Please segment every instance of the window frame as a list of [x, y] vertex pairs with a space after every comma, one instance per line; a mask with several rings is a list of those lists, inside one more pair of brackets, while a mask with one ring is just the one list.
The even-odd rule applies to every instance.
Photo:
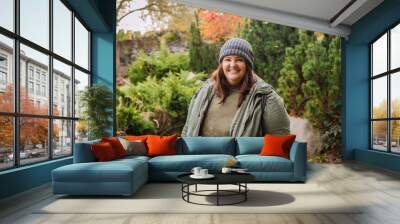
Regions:
[[[12, 39], [13, 43], [12, 62], [12, 73], [14, 81], [14, 108], [13, 112], [0, 112], [0, 116], [8, 117], [9, 115], [13, 120], [13, 153], [14, 157], [13, 166], [0, 168], [0, 172], [21, 167], [45, 162], [50, 160], [63, 158], [73, 156], [75, 139], [75, 130], [76, 122], [81, 119], [75, 116], [74, 107], [71, 108], [71, 115], [59, 116], [53, 115], [53, 63], [53, 59], [65, 64], [71, 67], [71, 92], [73, 95], [71, 104], [74, 105], [75, 101], [75, 91], [74, 87], [75, 77], [75, 69], [87, 74], [89, 78], [88, 86], [92, 85], [92, 66], [91, 56], [92, 42], [91, 44], [92, 31], [80, 16], [72, 8], [65, 0], [59, 0], [71, 13], [70, 23], [72, 28], [71, 33], [71, 58], [68, 59], [54, 52], [53, 26], [54, 22], [53, 11], [53, 0], [48, 0], [49, 8], [49, 45], [48, 49], [27, 39], [20, 35], [20, 0], [13, 0], [14, 19], [14, 30], [12, 31], [0, 26], [0, 34], [8, 38]], [[45, 87], [45, 93], [48, 98], [48, 113], [45, 115], [20, 113], [20, 89], [21, 85], [20, 74], [21, 66], [20, 45], [22, 44], [48, 56], [49, 61], [48, 66], [48, 74]], [[47, 119], [48, 125], [47, 147], [48, 155], [38, 162], [27, 163], [21, 164], [20, 151], [20, 118], [43, 118]], [[71, 153], [67, 155], [57, 156], [53, 155], [54, 151], [53, 142], [53, 123], [58, 120], [71, 121]], [[75, 27], [74, 23], [76, 17], [88, 32], [88, 70], [75, 63]], [[35, 87], [38, 82], [42, 88], [41, 70], [39, 80], [36, 81], [36, 69], [38, 68], [33, 67], [33, 79], [30, 78], [29, 69], [29, 63], [27, 63], [26, 74], [26, 82], [33, 81]], [[43, 97], [41, 93], [38, 97]]]
[[[385, 31], [380, 34], [368, 44], [369, 50], [369, 107], [369, 149], [375, 151], [384, 152], [394, 154], [400, 154], [400, 152], [392, 152], [392, 121], [400, 121], [400, 117], [392, 117], [392, 110], [391, 106], [392, 102], [391, 95], [392, 88], [391, 83], [392, 76], [400, 72], [400, 67], [395, 68], [391, 69], [391, 63], [392, 59], [391, 50], [391, 30], [396, 27], [400, 25], [400, 21], [398, 21], [385, 29]], [[373, 118], [373, 81], [377, 79], [382, 77], [386, 77], [387, 95], [387, 103], [386, 108], [387, 112], [385, 118]], [[373, 72], [373, 44], [386, 34], [387, 36], [387, 64], [387, 68], [385, 72], [374, 75]], [[387, 130], [386, 131], [387, 138], [386, 139], [386, 151], [374, 148], [373, 123], [375, 121], [386, 121]]]

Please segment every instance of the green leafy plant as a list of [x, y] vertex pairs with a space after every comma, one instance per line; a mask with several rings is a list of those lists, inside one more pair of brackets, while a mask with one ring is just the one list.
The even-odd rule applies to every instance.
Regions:
[[168, 51], [165, 41], [161, 41], [160, 46], [160, 50], [150, 55], [147, 55], [143, 52], [139, 53], [136, 60], [129, 66], [128, 71], [128, 76], [130, 83], [135, 84], [145, 81], [147, 77], [155, 77], [156, 79], [160, 79], [166, 76], [171, 72], [176, 74], [182, 70], [187, 70], [189, 65], [189, 58], [187, 53], [172, 53]]
[[119, 134], [151, 134], [170, 135], [174, 134], [179, 135], [184, 125], [187, 114], [187, 109], [194, 92], [200, 87], [202, 82], [207, 76], [205, 73], [194, 73], [186, 71], [182, 71], [178, 73], [170, 72], [160, 79], [153, 76], [148, 76], [145, 80], [134, 85], [127, 85], [118, 89], [117, 121]]
[[241, 37], [249, 41], [253, 48], [255, 63], [255, 69], [256, 73], [275, 88], [278, 86], [278, 81], [281, 75], [280, 70], [282, 69], [285, 58], [285, 49], [288, 48], [293, 47], [299, 42], [298, 32], [296, 28], [288, 27], [277, 24], [269, 23], [262, 21], [252, 19], [247, 21], [243, 29], [239, 31]]
[[289, 113], [293, 116], [305, 117], [310, 123], [313, 129], [319, 132], [321, 136], [320, 142], [322, 143], [316, 154], [334, 155], [340, 152], [341, 142], [341, 125], [340, 120], [341, 116], [340, 73], [341, 69], [340, 38], [333, 36], [327, 36], [299, 30], [299, 42], [295, 47], [286, 48], [286, 53], [285, 58], [278, 83], [278, 91], [284, 99]]
[[112, 105], [113, 107], [112, 98], [112, 92], [104, 85], [100, 84], [96, 84], [85, 88], [80, 94], [80, 105], [83, 109], [82, 117], [86, 122], [88, 130], [89, 135], [89, 139], [95, 139], [106, 136], [110, 136], [110, 132], [108, 131], [112, 125], [112, 119], [111, 121], [112, 113]]

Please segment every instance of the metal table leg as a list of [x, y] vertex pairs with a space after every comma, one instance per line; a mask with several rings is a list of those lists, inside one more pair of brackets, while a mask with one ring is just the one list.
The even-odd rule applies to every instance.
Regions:
[[219, 206], [219, 184], [217, 184], [217, 206]]
[[245, 184], [245, 200], [243, 201], [247, 201], [247, 194], [248, 190], [247, 185], [247, 181]]

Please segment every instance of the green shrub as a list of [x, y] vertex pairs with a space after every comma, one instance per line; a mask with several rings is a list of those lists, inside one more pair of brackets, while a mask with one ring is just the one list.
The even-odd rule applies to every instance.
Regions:
[[150, 55], [147, 55], [142, 52], [137, 57], [136, 61], [131, 64], [128, 69], [128, 75], [129, 79], [132, 84], [136, 84], [146, 79], [146, 77], [155, 77], [156, 79], [160, 79], [164, 77], [170, 73], [177, 73], [183, 70], [188, 70], [189, 60], [187, 53], [170, 53], [166, 47], [165, 43], [163, 40], [161, 45], [160, 50]]
[[153, 122], [146, 120], [135, 108], [131, 107], [117, 107], [117, 125], [118, 133], [119, 135], [126, 134], [138, 135], [145, 134], [150, 134], [155, 132], [156, 128], [153, 123]]
[[148, 76], [145, 80], [134, 85], [133, 84], [119, 89], [118, 94], [119, 101], [117, 117], [119, 131], [123, 131], [128, 134], [153, 134], [168, 135], [173, 134], [180, 135], [182, 129], [186, 120], [188, 106], [192, 96], [202, 83], [202, 80], [206, 79], [207, 75], [203, 73], [196, 74], [186, 71], [182, 71], [178, 73], [171, 72], [160, 79], [154, 77]]

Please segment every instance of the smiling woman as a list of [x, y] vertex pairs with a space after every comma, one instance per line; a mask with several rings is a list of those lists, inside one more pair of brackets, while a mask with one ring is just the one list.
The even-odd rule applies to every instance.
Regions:
[[209, 79], [204, 84], [194, 95], [189, 106], [188, 114], [185, 125], [182, 132], [181, 136], [231, 136], [235, 137], [244, 136], [262, 136], [266, 134], [284, 135], [289, 133], [290, 121], [282, 99], [275, 91], [272, 86], [266, 83], [254, 73], [253, 68], [254, 59], [251, 45], [246, 40], [238, 38], [233, 38], [224, 43], [220, 51], [219, 58], [219, 66]]

